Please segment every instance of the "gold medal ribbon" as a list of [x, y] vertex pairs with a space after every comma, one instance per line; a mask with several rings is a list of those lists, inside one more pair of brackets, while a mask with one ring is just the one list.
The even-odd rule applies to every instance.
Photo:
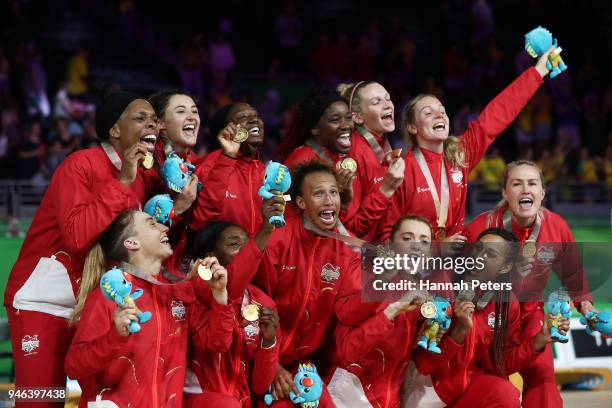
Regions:
[[359, 132], [365, 139], [377, 157], [380, 163], [382, 164], [386, 155], [387, 154], [392, 151], [389, 141], [384, 137], [383, 147], [382, 149], [380, 145], [376, 139], [365, 127], [361, 126], [356, 126], [356, 128]]
[[426, 180], [430, 193], [435, 205], [437, 220], [437, 227], [441, 229], [445, 229], [448, 215], [449, 203], [449, 190], [448, 177], [444, 159], [442, 160], [441, 171], [441, 199], [439, 196], [430, 171], [422, 152], [418, 146], [415, 146], [413, 153], [421, 171]]
[[122, 161], [118, 154], [115, 150], [108, 142], [102, 141], [100, 144], [109, 159], [114, 166], [117, 170], [121, 171], [122, 165]]
[[[531, 241], [536, 242], [540, 232], [541, 228], [542, 219], [543, 217], [540, 209], [537, 214], [533, 229], [528, 238], [527, 241]], [[504, 218], [503, 223], [504, 229], [510, 232], [513, 232], [512, 225], [512, 220], [511, 216], [507, 216], [509, 217]]]

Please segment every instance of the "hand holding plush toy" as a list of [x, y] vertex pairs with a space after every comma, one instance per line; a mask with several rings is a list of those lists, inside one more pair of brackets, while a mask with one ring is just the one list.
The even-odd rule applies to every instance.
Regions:
[[550, 53], [546, 66], [550, 73], [550, 78], [554, 78], [568, 68], [563, 61], [560, 55], [562, 48], [557, 46], [557, 39], [553, 39], [551, 32], [540, 26], [539, 26], [525, 35], [525, 49], [531, 57], [538, 58], [554, 46], [555, 50]]
[[142, 289], [136, 289], [132, 294], [132, 284], [125, 277], [122, 269], [115, 267], [103, 274], [100, 283], [100, 289], [106, 298], [113, 301], [119, 305], [131, 304], [135, 306], [138, 319], [138, 322], [134, 321], [130, 321], [129, 330], [130, 333], [137, 333], [140, 329], [140, 324], [149, 321], [151, 317], [151, 313], [147, 311], [143, 312], [136, 305], [134, 301], [140, 297], [143, 293]]
[[[294, 383], [299, 391], [299, 395], [296, 395], [293, 391], [290, 391], [290, 400], [295, 404], [300, 404], [304, 408], [314, 408], [318, 407], [320, 398], [323, 390], [323, 382], [318, 373], [316, 367], [312, 364], [299, 364], [299, 368], [294, 377]], [[270, 389], [264, 396], [264, 400], [267, 405], [271, 405], [275, 399]]]
[[571, 310], [573, 305], [565, 288], [560, 288], [549, 295], [546, 305], [547, 313], [553, 317], [549, 318], [550, 332], [552, 339], [561, 343], [566, 343], [569, 341], [569, 337], [560, 333], [558, 328], [560, 324], [561, 319], [565, 318], [569, 319], [571, 315]]
[[[264, 182], [257, 194], [264, 199], [269, 199], [275, 196], [283, 197], [283, 194], [287, 192], [291, 185], [291, 176], [288, 168], [280, 163], [270, 161], [266, 168]], [[284, 214], [271, 216], [268, 222], [276, 227], [281, 227], [285, 225]]]

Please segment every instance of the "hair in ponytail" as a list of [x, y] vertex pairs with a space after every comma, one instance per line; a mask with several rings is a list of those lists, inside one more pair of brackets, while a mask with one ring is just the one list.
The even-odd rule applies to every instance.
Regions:
[[[407, 131], [407, 127], [410, 123], [414, 125], [416, 120], [415, 108], [417, 103], [425, 97], [436, 97], [430, 94], [420, 94], [413, 98], [412, 98], [404, 108], [402, 114], [401, 132], [408, 146], [415, 145], [417, 144], [416, 135], [411, 134]], [[444, 143], [443, 151], [444, 153], [444, 159], [454, 167], [467, 167], [465, 159], [465, 153], [460, 143], [460, 138], [453, 136], [448, 136]]]
[[[506, 340], [508, 333], [508, 324], [511, 292], [506, 290], [499, 290], [495, 292], [495, 316], [493, 340], [492, 357], [495, 367], [501, 376], [506, 376], [505, 357]], [[485, 230], [480, 233], [477, 239], [479, 242], [482, 237], [489, 235], [495, 235], [505, 240], [510, 247], [506, 255], [506, 263], [510, 265], [510, 270], [497, 278], [496, 282], [503, 283], [507, 283], [511, 282], [511, 273], [518, 255], [518, 239], [513, 233], [502, 228], [493, 227]]]
[[88, 294], [98, 286], [102, 275], [110, 266], [112, 262], [128, 261], [128, 252], [122, 242], [132, 233], [131, 226], [134, 218], [135, 210], [126, 210], [118, 215], [106, 230], [102, 234], [90, 250], [85, 260], [82, 277], [78, 294], [78, 298], [74, 310], [69, 319], [71, 325], [76, 323], [79, 319], [84, 307]]

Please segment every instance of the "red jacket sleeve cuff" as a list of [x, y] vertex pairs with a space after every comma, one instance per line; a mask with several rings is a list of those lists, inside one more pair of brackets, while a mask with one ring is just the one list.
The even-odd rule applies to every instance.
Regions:
[[537, 70], [534, 66], [529, 68], [525, 71], [525, 75], [534, 80], [539, 84], [542, 84], [544, 81], [544, 79]]

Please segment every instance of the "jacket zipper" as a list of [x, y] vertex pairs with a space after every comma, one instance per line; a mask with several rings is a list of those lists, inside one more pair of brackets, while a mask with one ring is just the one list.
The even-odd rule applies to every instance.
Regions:
[[477, 328], [473, 318], [472, 330], [471, 330], [469, 338], [469, 344], [467, 348], [468, 352], [466, 361], [464, 365], [463, 386], [463, 392], [467, 388], [468, 384], [468, 372], [471, 362], [473, 354], [473, 350], [475, 341], [476, 332]]
[[309, 263], [307, 279], [307, 283], [305, 293], [298, 314], [294, 322], [294, 324], [289, 335], [287, 337], [279, 354], [281, 354], [286, 351], [286, 350], [292, 342], [299, 323], [302, 319], [309, 296], [312, 284], [312, 271], [314, 263], [314, 259], [316, 252], [316, 248], [318, 247], [321, 238], [317, 237], [313, 247]]
[[234, 360], [233, 375], [228, 390], [229, 395], [233, 395], [234, 388], [238, 379], [241, 361], [242, 348], [244, 339], [243, 340], [242, 330], [239, 328], [237, 336], [238, 337], [237, 342], [236, 352], [234, 356]]
[[154, 365], [153, 376], [152, 388], [153, 398], [153, 407], [155, 408], [158, 406], [157, 397], [157, 376], [158, 370], [160, 349], [161, 335], [161, 329], [159, 307], [157, 302], [156, 293], [156, 285], [152, 285], [153, 304], [155, 309], [156, 325], [157, 333]]
[[250, 235], [253, 236], [255, 232], [255, 215], [253, 194], [252, 177], [253, 167], [255, 166], [256, 168], [257, 164], [254, 160], [252, 163], [253, 163], [249, 168], [249, 178], [248, 182], [249, 188], [250, 210], [251, 210], [251, 228]]

